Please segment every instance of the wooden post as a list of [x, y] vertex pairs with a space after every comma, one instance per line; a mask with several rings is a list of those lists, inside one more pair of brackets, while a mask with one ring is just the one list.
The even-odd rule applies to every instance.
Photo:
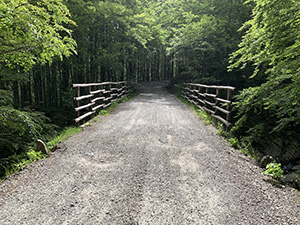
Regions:
[[[109, 97], [111, 97], [111, 91], [112, 85], [113, 84], [109, 83], [108, 88], [110, 92], [109, 93]], [[111, 100], [110, 101], [111, 103]]]
[[[103, 92], [100, 92], [100, 97], [104, 97], [104, 96]], [[103, 85], [101, 85], [100, 84], [99, 89], [103, 90]], [[104, 100], [102, 99], [100, 104], [104, 104]]]
[[[227, 91], [227, 100], [231, 102], [229, 103], [227, 103], [227, 110], [230, 111], [231, 110], [231, 106], [232, 92], [229, 88]], [[229, 123], [230, 118], [230, 114], [229, 113], [226, 117], [226, 118]]]
[[[232, 94], [232, 90], [228, 89], [227, 90], [227, 100], [231, 102], [229, 103], [227, 103], [227, 110], [230, 111], [231, 111], [231, 104]], [[227, 122], [230, 122], [231, 116], [230, 112], [229, 114], [226, 115], [226, 118]], [[230, 128], [231, 127], [226, 127], [226, 131], [228, 131]]]
[[[215, 104], [215, 106], [218, 106], [218, 100], [217, 99], [219, 96], [220, 89], [217, 88], [216, 91]], [[216, 107], [215, 109], [215, 114], [216, 116], [218, 111]]]
[[128, 87], [127, 82], [124, 83], [124, 84], [126, 92], [126, 97], [129, 93], [129, 85]]
[[[80, 97], [80, 87], [75, 87], [75, 97]], [[75, 107], [79, 107], [80, 105], [79, 101], [75, 100]], [[80, 111], [77, 111], [76, 113], [76, 117], [79, 117], [80, 115]], [[76, 125], [77, 126], [80, 124], [77, 122]]]
[[[205, 89], [205, 94], [208, 94], [209, 90], [209, 88], [207, 86]], [[206, 101], [208, 101], [207, 96], [205, 96], [205, 107], [207, 107], [207, 105]]]
[[[95, 112], [97, 111], [93, 111], [92, 107], [93, 108], [92, 104], [89, 108], [90, 112], [93, 112], [92, 116], [93, 118], [95, 116]], [[90, 96], [92, 89], [92, 85], [90, 86], [88, 86], [88, 93]], [[90, 97], [89, 99], [89, 103], [92, 103], [92, 98], [94, 97]]]

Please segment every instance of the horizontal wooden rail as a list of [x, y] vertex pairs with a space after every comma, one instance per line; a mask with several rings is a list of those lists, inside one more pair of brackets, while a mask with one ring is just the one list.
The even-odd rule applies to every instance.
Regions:
[[78, 87], [84, 87], [99, 86], [108, 85], [112, 84], [116, 85], [121, 84], [126, 84], [126, 81], [121, 81], [123, 82], [110, 82], [94, 83], [78, 84], [73, 84], [73, 88]]
[[80, 125], [80, 122], [84, 119], [94, 116], [97, 110], [100, 110], [105, 108], [112, 104], [112, 102], [116, 101], [120, 98], [128, 94], [128, 88], [126, 82], [122, 81], [123, 82], [110, 82], [96, 83], [76, 84], [72, 84], [75, 91], [75, 95], [74, 99], [75, 103], [75, 108], [76, 116], [75, 121], [77, 125]]
[[227, 130], [231, 128], [232, 125], [230, 121], [231, 117], [232, 93], [235, 89], [234, 87], [228, 86], [205, 85], [201, 84], [189, 83], [184, 83], [182, 90], [182, 96], [191, 103], [195, 105], [202, 110], [204, 110], [209, 113], [215, 118], [225, 124], [227, 128]]

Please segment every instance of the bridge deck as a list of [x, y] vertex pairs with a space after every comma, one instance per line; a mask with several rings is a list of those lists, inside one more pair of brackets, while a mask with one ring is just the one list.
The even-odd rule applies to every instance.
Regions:
[[216, 133], [215, 128], [203, 124], [190, 110], [187, 106], [165, 91], [162, 83], [152, 83], [142, 87], [140, 95], [130, 102], [123, 104], [109, 116], [66, 141], [66, 149], [59, 150], [45, 160], [33, 164], [17, 175], [10, 178], [0, 185], [0, 224], [171, 224], [299, 224], [299, 207], [296, 193], [288, 188], [278, 189], [265, 182], [261, 170], [251, 161], [232, 149]]

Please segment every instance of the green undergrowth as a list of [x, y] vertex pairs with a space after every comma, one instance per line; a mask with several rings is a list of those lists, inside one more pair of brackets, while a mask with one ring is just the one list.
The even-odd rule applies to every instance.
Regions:
[[50, 150], [61, 142], [63, 142], [67, 140], [67, 139], [75, 134], [80, 132], [82, 129], [78, 127], [71, 127], [64, 129], [62, 132], [46, 144], [47, 148], [50, 149]]
[[17, 155], [13, 155], [5, 159], [1, 159], [0, 162], [0, 182], [1, 182], [10, 175], [21, 170], [26, 166], [33, 162], [37, 161], [38, 160], [47, 157], [40, 152], [38, 152], [34, 151], [32, 147], [31, 149], [24, 153]]
[[[1, 182], [7, 178], [8, 176], [20, 171], [28, 165], [38, 160], [43, 159], [47, 157], [47, 155], [40, 153], [42, 152], [37, 152], [36, 153], [34, 144], [31, 144], [33, 145], [26, 150], [26, 151], [19, 154], [12, 155], [6, 158], [0, 160], [0, 182]], [[53, 147], [66, 140], [73, 135], [81, 131], [81, 128], [75, 127], [70, 127], [65, 129], [52, 139], [46, 144], [47, 148], [51, 150]]]
[[266, 169], [263, 173], [263, 174], [271, 177], [277, 180], [280, 180], [281, 181], [283, 177], [283, 170], [281, 169], [281, 165], [280, 163], [272, 162], [273, 163], [269, 163], [266, 167]]
[[221, 123], [218, 127], [217, 131], [223, 138], [225, 140], [234, 148], [239, 150], [241, 153], [253, 159], [254, 160], [258, 161], [260, 160], [262, 156], [261, 153], [252, 146], [252, 142], [250, 138], [248, 137], [243, 137], [242, 139], [238, 139], [231, 131], [226, 131], [226, 127], [222, 124]]
[[209, 114], [205, 111], [198, 108], [194, 105], [190, 103], [189, 104], [191, 107], [193, 111], [202, 122], [206, 124], [212, 124], [217, 125], [217, 121]]
[[[297, 190], [300, 195], [300, 172], [287, 173], [285, 174], [281, 166], [282, 166], [281, 163], [277, 163], [274, 159], [274, 161], [268, 164], [267, 165], [265, 171], [261, 173], [266, 176], [270, 177], [270, 179], [266, 179], [266, 182], [268, 182], [275, 186], [279, 187], [283, 187], [286, 185], [288, 185], [292, 187]], [[299, 200], [299, 205], [300, 203], [300, 198]]]

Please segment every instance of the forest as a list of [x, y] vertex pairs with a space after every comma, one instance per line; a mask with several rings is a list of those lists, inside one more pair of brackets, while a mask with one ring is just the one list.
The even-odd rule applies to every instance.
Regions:
[[38, 137], [48, 141], [63, 128], [74, 125], [73, 83], [87, 83], [109, 81], [127, 81], [132, 85], [145, 81], [170, 80], [173, 87], [179, 87], [184, 82], [221, 85], [228, 85], [236, 87], [234, 110], [235, 123], [230, 133], [232, 140], [236, 140], [250, 155], [259, 152], [263, 155], [272, 154], [281, 162], [285, 163], [300, 158], [300, 19], [300, 2], [296, 0], [69, 0], [1, 0], [0, 6], [0, 158], [5, 158], [28, 151]]

